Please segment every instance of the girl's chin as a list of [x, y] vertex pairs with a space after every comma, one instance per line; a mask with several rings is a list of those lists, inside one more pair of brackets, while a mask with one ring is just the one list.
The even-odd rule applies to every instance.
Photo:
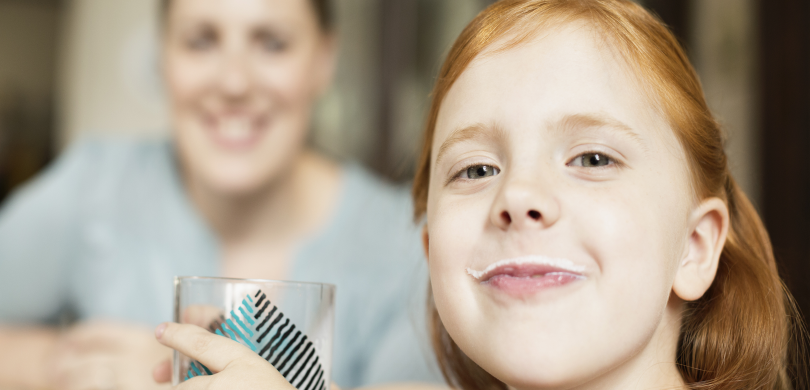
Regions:
[[488, 371], [494, 374], [494, 376], [512, 388], [517, 389], [547, 389], [570, 388], [575, 387], [583, 383], [583, 377], [589, 377], [588, 372], [583, 372], [575, 367], [566, 367], [560, 364], [545, 365], [546, 369], [537, 369], [544, 366], [537, 362], [535, 364], [526, 364], [518, 366], [500, 367], [492, 367]]

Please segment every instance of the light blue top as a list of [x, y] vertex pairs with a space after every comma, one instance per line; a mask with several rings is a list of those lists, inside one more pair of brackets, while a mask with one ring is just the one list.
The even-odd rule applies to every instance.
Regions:
[[[172, 319], [173, 276], [180, 275], [219, 276], [219, 252], [216, 238], [192, 208], [180, 182], [172, 148], [168, 141], [93, 139], [80, 142], [65, 153], [51, 168], [13, 195], [0, 210], [0, 322], [52, 323], [67, 311], [82, 319], [100, 318], [138, 322], [152, 326]], [[300, 247], [291, 266], [290, 280], [332, 283], [337, 286], [333, 381], [343, 388], [402, 381], [442, 382], [427, 340], [424, 312], [428, 277], [417, 226], [412, 221], [412, 206], [407, 189], [386, 184], [356, 165], [344, 165], [343, 185], [336, 214], [323, 230]]]

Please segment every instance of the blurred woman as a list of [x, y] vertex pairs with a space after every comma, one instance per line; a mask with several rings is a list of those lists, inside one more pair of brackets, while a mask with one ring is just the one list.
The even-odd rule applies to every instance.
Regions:
[[[398, 381], [439, 381], [415, 324], [421, 324], [422, 311], [408, 312], [409, 305], [420, 307], [425, 275], [418, 229], [411, 223], [412, 207], [406, 190], [387, 185], [354, 164], [341, 165], [308, 148], [306, 142], [313, 104], [330, 84], [335, 64], [335, 40], [327, 0], [166, 0], [163, 5], [163, 67], [171, 99], [173, 138], [169, 141], [89, 139], [71, 148], [52, 168], [13, 196], [0, 212], [0, 319], [0, 383], [28, 387], [142, 389], [152, 387], [151, 368], [170, 353], [153, 341], [149, 327], [171, 318], [173, 275], [206, 275], [327, 282], [338, 285], [333, 378], [342, 387]], [[79, 324], [59, 334], [52, 325], [78, 318]]]

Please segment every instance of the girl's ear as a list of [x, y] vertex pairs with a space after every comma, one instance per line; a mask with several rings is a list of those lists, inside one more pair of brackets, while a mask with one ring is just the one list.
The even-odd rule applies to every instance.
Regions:
[[423, 249], [425, 253], [425, 257], [429, 262], [429, 237], [427, 224], [425, 224], [424, 226], [423, 224], [422, 235], [422, 239]]
[[730, 222], [727, 204], [718, 198], [710, 198], [701, 202], [699, 206], [694, 209], [690, 218], [686, 253], [679, 265], [673, 286], [673, 292], [684, 301], [693, 301], [701, 298], [711, 285], [716, 275], [720, 257], [726, 240]]

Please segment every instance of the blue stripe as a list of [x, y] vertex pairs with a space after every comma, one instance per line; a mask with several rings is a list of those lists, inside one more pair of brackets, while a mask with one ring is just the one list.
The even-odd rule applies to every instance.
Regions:
[[[244, 300], [243, 301], [243, 306], [246, 307], [251, 314], [254, 312], [251, 306]], [[241, 311], [241, 308], [240, 309]], [[247, 315], [246, 316], [247, 318]]]
[[248, 298], [252, 304], [254, 302], [252, 298], [253, 297], [250, 297], [249, 293], [247, 296], [247, 300]]
[[221, 329], [216, 329], [215, 333], [221, 336], [226, 337], [220, 330]]
[[231, 315], [232, 319], [236, 321], [241, 327], [243, 329], [247, 332], [250, 337], [253, 337], [254, 335], [253, 331], [243, 323], [237, 315], [232, 311], [231, 310]]
[[196, 374], [198, 376], [202, 375], [201, 371], [197, 368], [196, 364], [195, 364], [192, 362], [191, 366]]
[[[248, 315], [242, 307], [239, 308], [239, 309], [249, 324], [253, 325], [255, 323], [253, 319]], [[234, 318], [236, 318], [235, 316]], [[251, 311], [252, 313], [252, 310]]]
[[[223, 323], [222, 328], [224, 330], [225, 330], [233, 341], [237, 341], [238, 342], [236, 335], [229, 329]], [[227, 321], [230, 322], [230, 320]]]
[[248, 347], [250, 347], [254, 352], [258, 352], [256, 348], [250, 340], [240, 331], [238, 327], [237, 328], [231, 320], [232, 319], [228, 319], [227, 322], [230, 327], [236, 332], [237, 332], [240, 337]]

